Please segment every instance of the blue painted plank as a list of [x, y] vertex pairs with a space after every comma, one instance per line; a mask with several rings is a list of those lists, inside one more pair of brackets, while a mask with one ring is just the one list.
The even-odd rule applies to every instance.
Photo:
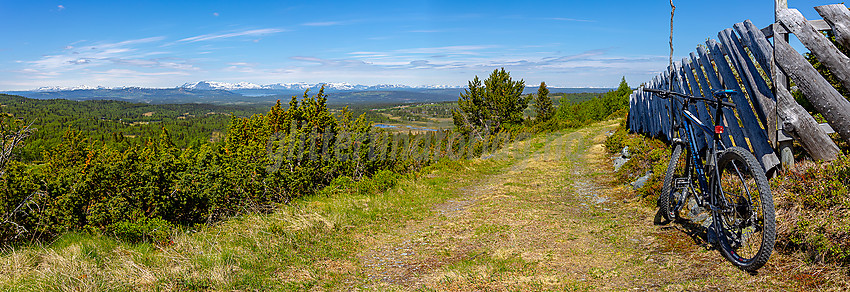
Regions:
[[[682, 60], [682, 73], [685, 78], [688, 82], [689, 86], [685, 88], [688, 89], [688, 94], [695, 96], [700, 96], [701, 94], [698, 85], [695, 80], [691, 66], [690, 61], [686, 58]], [[697, 141], [695, 141], [700, 149], [707, 147], [707, 142], [705, 132], [697, 129], [694, 129], [696, 136]], [[689, 111], [690, 111], [699, 117], [699, 113], [698, 108], [696, 104], [689, 104]]]
[[[759, 127], [757, 119], [744, 94], [733, 94], [732, 98], [736, 104], [736, 110], [744, 127], [744, 132], [749, 139], [750, 143], [753, 147], [752, 151], [755, 155], [766, 171], [772, 169], [780, 163], [778, 159], [769, 144], [764, 130]], [[714, 40], [709, 40], [707, 43], [716, 66], [724, 81], [726, 88], [736, 90], [740, 92], [741, 88], [723, 54], [728, 54], [720, 43]]]
[[[692, 52], [690, 56], [694, 65], [693, 65], [697, 74], [697, 78], [703, 91], [703, 97], [709, 98], [713, 98], [712, 93], [712, 89], [708, 82], [708, 78], [700, 65], [703, 63], [702, 57], [698, 59], [696, 54]], [[707, 126], [712, 127], [713, 125], [713, 119], [716, 109], [708, 104], [702, 102], [698, 104], [698, 109], [700, 112], [700, 117]], [[731, 132], [727, 131], [720, 135], [722, 142], [726, 145], [732, 145], [730, 137]], [[713, 68], [708, 68], [709, 73], [713, 74], [714, 72]], [[707, 143], [712, 143], [712, 137], [708, 137]], [[710, 64], [710, 61], [706, 63]], [[712, 78], [716, 79], [716, 76]]]
[[775, 111], [775, 108], [770, 106], [772, 94], [765, 84], [763, 88], [758, 87], [758, 81], [763, 80], [737, 36], [732, 29], [725, 29], [718, 34], [723, 49], [731, 61], [730, 65], [734, 68], [746, 90], [748, 100], [752, 103], [752, 107], [762, 125], [761, 127], [764, 132], [768, 127], [768, 111], [763, 110], [768, 107]]
[[[710, 83], [711, 92], [718, 90], [726, 89], [719, 80], [716, 69], [712, 66], [712, 60], [705, 47], [699, 46], [697, 49], [700, 56], [700, 61], [704, 69]], [[738, 142], [729, 141], [731, 142], [727, 144], [724, 138], [724, 144], [728, 147], [730, 147], [736, 143], [740, 143], [740, 141], [744, 141], [744, 135], [742, 130], [738, 124], [737, 119], [732, 110], [724, 110], [724, 116], [721, 124], [725, 127], [730, 139]], [[748, 149], [748, 146], [744, 142], [744, 147]]]

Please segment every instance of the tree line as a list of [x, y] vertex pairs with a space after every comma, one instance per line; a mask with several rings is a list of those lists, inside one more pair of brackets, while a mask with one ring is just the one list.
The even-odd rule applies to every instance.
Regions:
[[[456, 130], [462, 133], [481, 136], [506, 131], [516, 132], [521, 131], [537, 132], [579, 127], [594, 122], [616, 117], [625, 116], [628, 112], [628, 98], [632, 90], [623, 77], [617, 89], [579, 102], [573, 102], [565, 95], [561, 97], [558, 108], [554, 106], [545, 82], [541, 82], [536, 95], [522, 95], [525, 85], [524, 80], [513, 81], [509, 73], [503, 68], [493, 71], [483, 83], [476, 77], [468, 83], [468, 88], [459, 96], [458, 109], [451, 111]], [[529, 106], [530, 101], [534, 101], [534, 118], [525, 117], [523, 113]]]
[[[43, 113], [51, 108], [57, 116], [56, 125], [40, 124], [51, 130], [64, 128], [54, 145], [46, 143], [37, 160], [27, 160], [25, 155], [5, 162], [5, 172], [0, 178], [0, 243], [24, 239], [46, 239], [71, 230], [109, 234], [131, 241], [165, 241], [174, 227], [211, 222], [246, 212], [268, 211], [299, 197], [331, 191], [357, 180], [375, 192], [391, 187], [398, 178], [442, 159], [467, 159], [494, 151], [517, 137], [517, 133], [546, 131], [578, 126], [626, 112], [628, 88], [623, 79], [619, 89], [582, 102], [572, 103], [563, 96], [558, 107], [554, 106], [544, 82], [536, 95], [522, 95], [523, 81], [513, 81], [506, 70], [495, 70], [483, 83], [476, 77], [459, 99], [458, 108], [452, 112], [456, 127], [454, 131], [443, 131], [420, 134], [392, 134], [373, 127], [366, 111], [356, 117], [347, 107], [337, 111], [329, 109], [323, 88], [311, 96], [307, 91], [301, 98], [292, 97], [286, 104], [279, 101], [263, 114], [219, 116], [228, 118], [219, 140], [196, 134], [198, 143], [185, 143], [186, 137], [175, 137], [175, 133], [189, 135], [203, 132], [203, 123], [219, 120], [177, 119], [155, 125], [145, 124], [147, 133], [129, 143], [100, 133], [117, 129], [110, 123], [74, 124], [81, 117], [103, 116], [107, 121], [152, 118], [143, 114], [154, 111], [144, 106], [107, 102], [65, 104], [62, 100], [43, 108], [34, 107], [29, 114]], [[162, 105], [156, 110], [187, 116], [186, 107]], [[11, 125], [25, 120], [28, 114], [19, 114], [14, 117], [6, 115], [0, 124]], [[16, 102], [22, 106], [32, 101], [18, 97], [4, 96], [6, 109]], [[25, 139], [21, 150], [42, 143], [49, 136]], [[523, 114], [533, 100], [535, 118]], [[5, 134], [14, 136], [14, 126], [4, 128]], [[196, 116], [210, 109], [196, 110]]]

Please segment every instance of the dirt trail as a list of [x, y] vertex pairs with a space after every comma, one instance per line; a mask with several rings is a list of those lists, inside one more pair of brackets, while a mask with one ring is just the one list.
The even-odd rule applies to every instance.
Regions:
[[411, 222], [402, 229], [370, 237], [370, 249], [359, 254], [361, 274], [366, 278], [351, 289], [396, 290], [629, 290], [694, 291], [741, 290], [787, 290], [783, 273], [776, 272], [778, 266], [790, 263], [769, 263], [760, 275], [750, 275], [734, 268], [715, 251], [693, 239], [679, 227], [661, 227], [653, 225], [654, 210], [644, 205], [625, 188], [611, 184], [611, 164], [601, 143], [615, 124], [600, 124], [596, 126], [565, 134], [559, 133], [524, 141], [504, 150], [493, 159], [507, 159], [511, 162], [501, 171], [455, 188], [456, 197], [433, 207], [437, 216], [418, 222]]

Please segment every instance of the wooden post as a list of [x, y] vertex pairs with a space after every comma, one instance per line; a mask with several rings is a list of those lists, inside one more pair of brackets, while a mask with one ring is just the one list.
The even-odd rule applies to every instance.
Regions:
[[[774, 34], [774, 47], [781, 43], [788, 44], [789, 37], [787, 33], [778, 33], [780, 25], [779, 24], [779, 11], [783, 10], [788, 8], [787, 4], [787, 0], [775, 0], [775, 23], [772, 25]], [[787, 77], [778, 67], [776, 60], [776, 51], [774, 48], [771, 61], [771, 70], [773, 74], [774, 91], [774, 96], [780, 96], [779, 92], [776, 91], [780, 84], [782, 88], [789, 88], [789, 82]], [[795, 161], [794, 160], [792, 148], [793, 146], [793, 141], [782, 141], [784, 142], [779, 142], [777, 148], [783, 168], [788, 169], [794, 166]], [[776, 114], [778, 117], [778, 110], [782, 106], [778, 105]], [[783, 98], [778, 98], [777, 103], [781, 102]]]

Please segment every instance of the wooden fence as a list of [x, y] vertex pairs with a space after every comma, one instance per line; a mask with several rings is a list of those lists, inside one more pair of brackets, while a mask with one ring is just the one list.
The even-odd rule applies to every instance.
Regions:
[[[844, 88], [850, 90], [850, 60], [821, 32], [831, 30], [843, 47], [850, 48], [850, 11], [842, 4], [814, 7], [825, 20], [808, 21], [795, 9], [788, 9], [785, 0], [777, 0], [776, 16], [777, 22], [761, 30], [748, 20], [737, 24], [718, 33], [718, 40], [710, 39], [685, 58], [678, 62], [631, 94], [628, 126], [631, 131], [671, 140], [672, 136], [670, 112], [678, 113], [669, 99], [665, 100], [643, 91], [642, 87], [675, 91], [696, 96], [710, 97], [713, 90], [732, 89], [742, 93], [731, 96], [737, 109], [726, 110], [721, 120], [726, 129], [721, 138], [727, 146], [740, 146], [750, 150], [769, 174], [781, 164], [794, 163], [790, 148], [794, 140], [798, 141], [813, 158], [820, 160], [834, 160], [841, 152], [829, 135], [835, 129], [842, 140], [850, 142], [850, 103], [799, 53], [788, 44], [788, 34], [793, 33], [841, 83]], [[788, 77], [829, 123], [819, 125], [812, 116], [795, 101], [789, 90]], [[715, 110], [710, 106], [700, 102], [688, 109], [705, 124], [711, 126]], [[712, 138], [697, 129], [697, 142], [700, 147], [707, 146]]]

